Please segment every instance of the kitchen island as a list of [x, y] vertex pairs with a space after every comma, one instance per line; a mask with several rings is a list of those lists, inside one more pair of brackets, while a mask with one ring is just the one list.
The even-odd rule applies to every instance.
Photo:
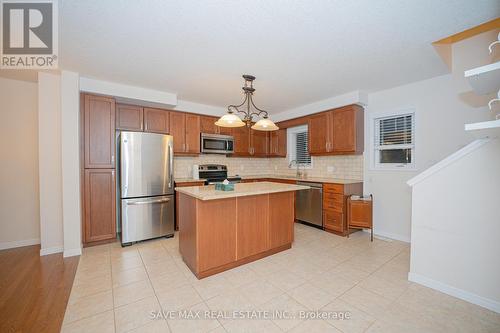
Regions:
[[195, 275], [200, 279], [270, 255], [290, 248], [293, 241], [293, 233], [295, 196], [293, 192], [309, 188], [304, 186], [267, 182], [236, 184], [234, 191], [221, 191], [215, 190], [214, 186], [203, 186], [183, 187], [175, 188], [179, 195], [178, 199], [179, 233], [179, 247], [183, 260]]

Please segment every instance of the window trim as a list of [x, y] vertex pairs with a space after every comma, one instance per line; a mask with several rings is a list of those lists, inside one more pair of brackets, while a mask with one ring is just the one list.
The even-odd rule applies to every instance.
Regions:
[[[418, 121], [417, 113], [415, 108], [403, 108], [405, 109], [400, 109], [384, 112], [369, 113], [369, 130], [370, 156], [369, 171], [408, 171], [413, 172], [417, 170], [417, 146], [418, 140], [417, 129]], [[375, 146], [376, 120], [380, 118], [405, 116], [411, 114], [413, 118], [413, 138], [414, 140], [412, 152], [412, 162], [408, 164], [394, 163], [382, 163], [384, 164], [377, 163], [377, 152], [379, 151]], [[403, 145], [397, 145], [400, 147]]]
[[[295, 159], [296, 159], [296, 156], [294, 156], [295, 152], [295, 143], [294, 134], [306, 131], [307, 133], [308, 131], [308, 125], [302, 125], [298, 126], [287, 128], [287, 162], [288, 160], [289, 169], [296, 169], [296, 164], [294, 163], [290, 167], [290, 162]], [[301, 164], [299, 167], [301, 169], [313, 169], [313, 156], [311, 156], [311, 162], [309, 165], [305, 165], [305, 166]]]

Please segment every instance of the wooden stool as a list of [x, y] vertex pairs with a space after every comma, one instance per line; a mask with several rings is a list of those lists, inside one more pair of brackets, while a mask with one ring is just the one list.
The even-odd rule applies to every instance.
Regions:
[[[373, 243], [373, 222], [372, 217], [373, 197], [374, 196], [370, 195], [371, 200], [366, 200], [361, 199], [357, 200], [351, 200], [350, 195], [347, 200], [347, 231], [351, 227], [355, 228], [370, 229], [371, 231], [371, 240]], [[347, 236], [349, 238], [349, 232]]]

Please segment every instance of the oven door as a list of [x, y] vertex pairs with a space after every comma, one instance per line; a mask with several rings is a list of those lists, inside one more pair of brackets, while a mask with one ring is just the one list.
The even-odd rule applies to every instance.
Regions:
[[201, 153], [212, 153], [225, 154], [229, 154], [234, 152], [233, 145], [234, 140], [232, 136], [221, 135], [211, 134], [207, 134], [201, 133]]

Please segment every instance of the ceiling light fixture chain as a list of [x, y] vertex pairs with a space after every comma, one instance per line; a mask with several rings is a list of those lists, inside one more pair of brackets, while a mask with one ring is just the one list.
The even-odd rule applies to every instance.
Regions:
[[[242, 103], [238, 105], [230, 105], [227, 107], [228, 113], [220, 118], [215, 124], [224, 127], [239, 127], [246, 126], [256, 130], [271, 131], [279, 129], [268, 117], [268, 112], [256, 106], [253, 100], [253, 93], [255, 92], [255, 88], [253, 88], [253, 82], [256, 78], [251, 75], [243, 75], [245, 82], [244, 86], [242, 87], [245, 97]], [[253, 120], [253, 116], [263, 117], [253, 125], [252, 124]], [[234, 114], [240, 112], [243, 116], [243, 122], [239, 117]], [[246, 106], [246, 110], [240, 110], [240, 108]], [[256, 111], [251, 110], [253, 106]]]

